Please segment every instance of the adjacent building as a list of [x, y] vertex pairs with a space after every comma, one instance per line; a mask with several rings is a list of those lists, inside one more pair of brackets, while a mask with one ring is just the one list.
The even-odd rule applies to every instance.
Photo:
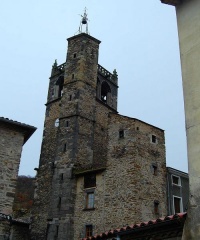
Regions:
[[186, 173], [170, 167], [167, 167], [167, 183], [168, 203], [168, 215], [173, 215], [177, 213], [187, 212], [188, 208], [189, 200], [189, 177], [187, 173]]
[[6, 239], [10, 234], [10, 223], [12, 214], [12, 210], [14, 199], [17, 179], [22, 149], [23, 146], [30, 137], [35, 132], [36, 128], [32, 126], [22, 123], [11, 120], [7, 118], [0, 117], [0, 159], [1, 163], [0, 168], [0, 239]]

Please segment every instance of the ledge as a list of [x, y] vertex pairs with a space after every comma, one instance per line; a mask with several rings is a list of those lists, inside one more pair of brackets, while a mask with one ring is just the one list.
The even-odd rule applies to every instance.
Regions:
[[94, 211], [96, 209], [94, 208], [84, 208], [83, 211]]
[[91, 169], [79, 171], [74, 171], [74, 174], [77, 176], [84, 175], [88, 173], [96, 172], [100, 172], [106, 170], [105, 166], [104, 168]]

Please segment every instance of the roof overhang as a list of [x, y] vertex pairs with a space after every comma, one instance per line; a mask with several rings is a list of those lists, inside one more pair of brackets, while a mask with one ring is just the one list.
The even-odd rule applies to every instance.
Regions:
[[1, 117], [0, 118], [0, 125], [3, 125], [11, 129], [13, 129], [23, 134], [24, 138], [24, 142], [23, 144], [27, 143], [26, 142], [31, 136], [35, 131], [37, 128], [26, 124], [11, 120], [7, 118]]
[[162, 3], [175, 6], [179, 5], [182, 1], [183, 0], [161, 0]]

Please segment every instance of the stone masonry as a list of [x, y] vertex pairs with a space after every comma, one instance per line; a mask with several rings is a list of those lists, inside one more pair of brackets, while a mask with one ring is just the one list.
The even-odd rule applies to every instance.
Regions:
[[32, 239], [41, 239], [77, 240], [108, 229], [137, 221], [142, 221], [166, 215], [167, 211], [166, 188], [166, 172], [164, 131], [139, 120], [119, 115], [117, 110], [118, 77], [115, 70], [111, 73], [98, 64], [98, 54], [100, 41], [85, 33], [81, 33], [68, 39], [68, 49], [66, 62], [58, 66], [56, 61], [52, 68], [47, 99], [42, 148], [37, 176], [34, 206], [33, 205]]
[[[85, 202], [86, 194], [89, 189], [84, 188], [84, 174], [77, 174], [77, 191], [75, 207], [75, 239], [79, 239], [85, 235], [84, 231], [85, 225], [93, 225], [93, 234], [98, 234], [109, 230], [118, 227], [158, 218], [166, 214], [167, 210], [166, 199], [166, 171], [165, 158], [164, 135], [163, 130], [152, 126], [139, 120], [111, 113], [108, 118], [108, 155], [106, 169], [102, 169], [102, 171], [96, 172], [96, 187], [93, 189], [95, 194], [94, 209], [85, 209]], [[157, 138], [156, 143], [152, 143], [151, 138], [153, 133]], [[118, 132], [124, 130], [124, 137], [120, 138]], [[155, 203], [158, 204], [158, 209], [155, 209]]]
[[[16, 185], [21, 154], [23, 145], [33, 133], [37, 129], [33, 127], [25, 124], [24, 124], [10, 120], [6, 118], [0, 117], [0, 159], [1, 163], [0, 168], [0, 213], [12, 216], [12, 209], [14, 200]], [[9, 234], [10, 228], [8, 224], [0, 218], [0, 236], [8, 236]]]

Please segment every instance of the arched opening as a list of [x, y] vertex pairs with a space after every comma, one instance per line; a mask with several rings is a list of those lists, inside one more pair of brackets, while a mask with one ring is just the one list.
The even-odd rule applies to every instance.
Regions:
[[108, 104], [110, 101], [111, 90], [109, 85], [108, 83], [104, 81], [101, 86], [101, 99], [103, 102]]
[[64, 77], [65, 76], [60, 76], [56, 82], [55, 89], [55, 96], [57, 97], [61, 97], [63, 92]]

